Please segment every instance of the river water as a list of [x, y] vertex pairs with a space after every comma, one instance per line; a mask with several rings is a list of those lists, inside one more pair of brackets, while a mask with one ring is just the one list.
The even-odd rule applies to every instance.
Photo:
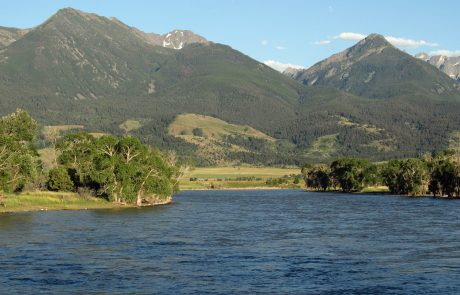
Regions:
[[427, 198], [415, 199], [394, 196], [309, 193], [293, 190], [280, 191], [260, 190], [256, 191], [186, 191], [175, 196], [173, 204], [156, 208], [21, 213], [0, 215], [0, 294], [280, 294], [460, 294], [460, 202]]

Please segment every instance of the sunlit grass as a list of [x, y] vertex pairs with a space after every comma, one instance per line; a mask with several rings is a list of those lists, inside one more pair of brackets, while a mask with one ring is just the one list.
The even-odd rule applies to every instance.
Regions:
[[365, 193], [388, 193], [389, 191], [388, 187], [386, 186], [368, 186], [370, 187], [366, 187], [360, 192]]
[[230, 167], [212, 167], [196, 168], [190, 171], [185, 177], [210, 178], [224, 178], [247, 177], [253, 177], [265, 179], [272, 178], [281, 177], [285, 175], [298, 174], [301, 172], [300, 168], [287, 168], [265, 167], [242, 166]]
[[[197, 168], [189, 172], [180, 182], [180, 188], [184, 190], [191, 189], [229, 189], [264, 188], [270, 188], [274, 186], [266, 185], [266, 180], [273, 178], [280, 178], [287, 175], [296, 175], [300, 174], [300, 168], [285, 168], [263, 167], [242, 166], [240, 167], [213, 167]], [[297, 188], [301, 187], [302, 183], [297, 185], [293, 184], [291, 179], [288, 184], [279, 185], [280, 187], [287, 188]], [[248, 180], [237, 180], [242, 177], [248, 178], [252, 177], [254, 179]]]
[[25, 192], [27, 193], [15, 194], [8, 194], [4, 195], [3, 200], [4, 206], [0, 206], [0, 212], [49, 210], [84, 209], [107, 208], [111, 208], [120, 207], [120, 205], [112, 203], [104, 199], [91, 197], [81, 197], [75, 193], [55, 192]]

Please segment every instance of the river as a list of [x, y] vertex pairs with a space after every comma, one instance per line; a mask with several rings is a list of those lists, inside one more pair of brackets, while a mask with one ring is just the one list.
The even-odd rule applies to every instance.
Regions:
[[0, 294], [294, 294], [460, 294], [460, 202], [427, 198], [416, 199], [384, 195], [309, 193], [297, 190], [243, 191], [185, 191], [178, 194], [171, 205], [150, 208], [132, 209], [36, 212], [0, 215]]

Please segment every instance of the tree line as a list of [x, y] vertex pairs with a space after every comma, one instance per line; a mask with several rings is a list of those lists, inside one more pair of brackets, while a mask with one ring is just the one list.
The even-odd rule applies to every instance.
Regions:
[[143, 144], [135, 137], [118, 137], [110, 135], [105, 135], [97, 138], [86, 132], [70, 133], [59, 139], [51, 146], [55, 151], [54, 167], [46, 172], [36, 148], [37, 123], [23, 109], [0, 119], [0, 191], [7, 192], [19, 192], [29, 188], [56, 191], [84, 191], [96, 196], [115, 202], [133, 203], [140, 205], [164, 198], [169, 198], [178, 188], [178, 183], [185, 169], [178, 164], [174, 153], [164, 153], [159, 150]]
[[419, 158], [413, 158], [397, 159], [382, 163], [372, 163], [367, 160], [358, 158], [348, 157], [341, 158], [334, 161], [329, 165], [321, 164], [312, 165], [308, 164], [302, 168], [302, 174], [307, 188], [324, 191], [329, 190], [340, 190], [344, 192], [355, 192], [360, 191], [367, 186], [374, 186], [383, 185], [388, 187], [389, 191], [393, 194], [419, 196], [431, 194], [434, 196], [460, 197], [460, 157], [453, 151], [448, 150], [433, 154], [427, 154]]

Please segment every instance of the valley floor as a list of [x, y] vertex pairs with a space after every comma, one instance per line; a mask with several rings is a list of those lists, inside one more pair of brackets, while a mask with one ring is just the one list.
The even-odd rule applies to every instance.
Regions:
[[[289, 168], [261, 167], [247, 166], [238, 166], [232, 167], [228, 166], [226, 167], [200, 167], [192, 170], [180, 181], [180, 190], [226, 189], [286, 189], [299, 188], [303, 187], [303, 182], [300, 177], [300, 167]], [[294, 183], [297, 176], [299, 183]]]

